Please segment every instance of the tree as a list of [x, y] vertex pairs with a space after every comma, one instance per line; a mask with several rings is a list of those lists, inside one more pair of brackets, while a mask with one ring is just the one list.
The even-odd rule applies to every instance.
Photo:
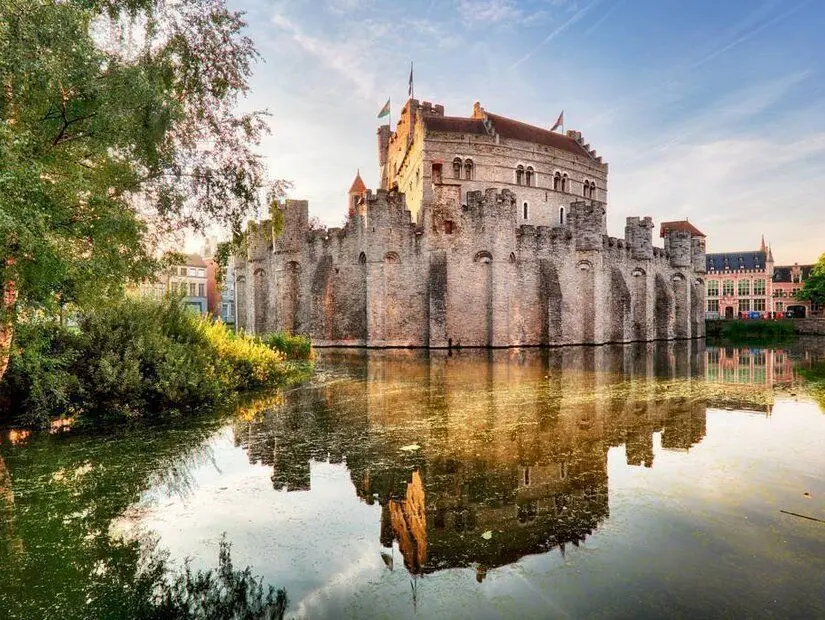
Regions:
[[[235, 104], [247, 90], [251, 68], [258, 55], [251, 40], [243, 34], [243, 16], [226, 8], [223, 0], [0, 0], [0, 293], [0, 348], [7, 349], [15, 320], [22, 315], [52, 311], [66, 303], [86, 304], [123, 289], [125, 282], [149, 277], [159, 267], [153, 251], [159, 239], [171, 231], [219, 223], [240, 234], [241, 224], [267, 190], [277, 192], [283, 184], [267, 181], [261, 158], [253, 149], [266, 129], [264, 112], [238, 113]], [[0, 371], [4, 370], [5, 357], [0, 349]]]
[[821, 305], [825, 305], [825, 254], [822, 254], [814, 266], [808, 278], [804, 283], [799, 295], [800, 299], [808, 300], [815, 304]]

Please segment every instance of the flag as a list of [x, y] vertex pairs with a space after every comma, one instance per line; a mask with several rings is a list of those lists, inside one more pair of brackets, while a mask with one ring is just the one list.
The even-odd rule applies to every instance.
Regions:
[[389, 97], [387, 101], [385, 104], [379, 112], [378, 114], [378, 118], [381, 118], [389, 115], [390, 113], [390, 101]]
[[411, 60], [411, 66], [409, 78], [409, 83], [408, 94], [411, 98], [413, 95], [414, 90], [413, 87], [413, 63]]
[[564, 123], [564, 114], [563, 110], [562, 110], [555, 124], [552, 126], [551, 131], [554, 131], [560, 127], [562, 127]]

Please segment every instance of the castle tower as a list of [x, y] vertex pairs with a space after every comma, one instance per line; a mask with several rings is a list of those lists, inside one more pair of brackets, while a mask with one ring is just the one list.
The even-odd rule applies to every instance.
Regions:
[[360, 199], [366, 194], [367, 188], [360, 176], [360, 169], [359, 169], [348, 193], [348, 216], [351, 220], [357, 212]]

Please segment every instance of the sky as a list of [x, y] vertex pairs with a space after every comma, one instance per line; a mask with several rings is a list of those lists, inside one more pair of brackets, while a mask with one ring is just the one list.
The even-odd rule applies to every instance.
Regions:
[[445, 105], [447, 115], [470, 116], [474, 101], [480, 101], [486, 110], [548, 128], [563, 109], [566, 129], [578, 129], [610, 166], [607, 209], [609, 234], [621, 237], [627, 215], [650, 215], [657, 221], [687, 218], [708, 235], [708, 252], [756, 250], [764, 233], [778, 264], [813, 262], [825, 249], [825, 41], [825, 3], [818, 0], [464, 0], [229, 0], [232, 7], [246, 12], [250, 34], [261, 54], [244, 108], [269, 110], [272, 134], [261, 145], [272, 177], [292, 181], [289, 197], [310, 200], [310, 213], [329, 225], [340, 225], [346, 214], [346, 193], [358, 168], [370, 189], [378, 184], [376, 145], [377, 112], [390, 97], [394, 124], [406, 99], [410, 62], [415, 61], [415, 98]]

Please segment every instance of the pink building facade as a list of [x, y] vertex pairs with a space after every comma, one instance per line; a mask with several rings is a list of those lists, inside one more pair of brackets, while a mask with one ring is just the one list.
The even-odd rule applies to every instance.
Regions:
[[775, 266], [772, 252], [763, 239], [759, 250], [742, 252], [710, 253], [706, 254], [707, 270], [706, 284], [707, 290], [707, 318], [803, 318], [819, 311], [808, 301], [799, 300], [797, 296], [812, 269], [812, 265]]

